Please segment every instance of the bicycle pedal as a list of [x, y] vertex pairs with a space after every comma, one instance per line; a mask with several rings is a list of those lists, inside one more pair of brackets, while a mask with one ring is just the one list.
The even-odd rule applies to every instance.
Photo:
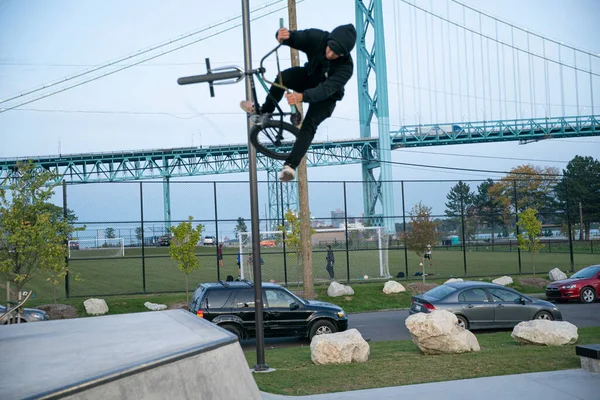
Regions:
[[290, 118], [291, 124], [297, 127], [301, 124], [302, 120], [302, 114], [299, 112], [295, 112], [297, 113], [292, 114]]

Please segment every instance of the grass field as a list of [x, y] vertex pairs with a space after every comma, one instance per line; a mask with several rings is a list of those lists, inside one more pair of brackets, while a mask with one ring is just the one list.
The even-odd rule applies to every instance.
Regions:
[[[297, 396], [394, 386], [482, 377], [580, 368], [579, 358], [575, 353], [575, 345], [549, 347], [545, 346], [521, 345], [511, 338], [511, 331], [476, 333], [482, 351], [462, 354], [426, 356], [421, 353], [412, 341], [395, 341], [370, 343], [370, 354], [367, 362], [338, 365], [314, 365], [311, 360], [310, 350], [309, 346], [266, 350], [265, 361], [276, 371], [266, 374], [253, 374], [254, 378], [260, 390], [272, 393]], [[577, 344], [597, 343], [600, 339], [600, 327], [578, 329], [579, 338]], [[250, 351], [245, 353], [250, 368], [256, 364], [256, 353]]]
[[[168, 247], [145, 248], [145, 258], [142, 262], [141, 248], [125, 248], [125, 257], [94, 259], [71, 259], [69, 265], [70, 270], [69, 289], [70, 296], [111, 295], [141, 293], [145, 293], [178, 292], [185, 290], [185, 277], [168, 254]], [[439, 278], [479, 276], [514, 275], [519, 273], [517, 252], [513, 246], [513, 252], [478, 248], [471, 249], [465, 253], [454, 248], [433, 250], [433, 266], [425, 265], [425, 272]], [[355, 281], [367, 274], [372, 279], [379, 277], [379, 252], [375, 249], [349, 251], [348, 255], [344, 249], [337, 249], [335, 253], [335, 272], [336, 280], [344, 281], [348, 279], [348, 268], [351, 281]], [[263, 281], [273, 280], [284, 284], [287, 270], [287, 284], [294, 286], [301, 277], [296, 266], [295, 256], [291, 253], [284, 258], [280, 248], [264, 248], [262, 255], [264, 262], [262, 269]], [[216, 249], [212, 247], [198, 247], [197, 252], [201, 265], [200, 269], [190, 274], [190, 290], [204, 281], [217, 280], [217, 268]], [[570, 268], [570, 253], [539, 253], [535, 257], [536, 272], [545, 277], [550, 269], [557, 267], [564, 271]], [[234, 247], [224, 247], [224, 266], [220, 271], [220, 276], [224, 281], [228, 275], [238, 276], [236, 261], [238, 249]], [[315, 280], [318, 284], [328, 282], [324, 250], [313, 250], [313, 263]], [[405, 255], [404, 249], [389, 249], [388, 253], [390, 274], [395, 277], [400, 271], [406, 272]], [[29, 282], [25, 288], [33, 290], [36, 297], [49, 299], [52, 295], [52, 287], [41, 274]], [[574, 254], [575, 270], [600, 262], [600, 255], [589, 254]], [[407, 252], [408, 264], [408, 276], [404, 279], [418, 279], [413, 274], [420, 270], [420, 258], [413, 252]], [[529, 253], [521, 252], [522, 274], [533, 273]], [[61, 283], [57, 291], [59, 297], [65, 297], [65, 284]], [[0, 298], [6, 299], [5, 290], [0, 288]], [[465, 258], [467, 266], [465, 275]]]

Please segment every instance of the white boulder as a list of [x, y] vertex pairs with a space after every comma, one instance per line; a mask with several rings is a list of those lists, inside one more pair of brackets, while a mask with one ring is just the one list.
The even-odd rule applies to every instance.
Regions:
[[521, 343], [551, 346], [558, 346], [577, 343], [578, 335], [578, 328], [574, 325], [565, 321], [533, 320], [522, 322], [515, 326], [511, 335], [515, 340]]
[[87, 314], [94, 315], [101, 315], [106, 314], [109, 310], [107, 305], [104, 299], [89, 298], [91, 299], [84, 301], [84, 305]]
[[567, 275], [558, 268], [555, 268], [549, 271], [549, 279], [552, 281], [556, 281], [560, 280], [567, 279]]
[[384, 294], [388, 294], [395, 293], [405, 292], [406, 290], [403, 285], [402, 286], [399, 282], [393, 281], [389, 281], [385, 283], [383, 290], [382, 290]]
[[153, 311], [167, 310], [167, 306], [163, 304], [158, 304], [149, 302], [145, 302], [144, 305], [147, 308]]
[[493, 280], [492, 283], [498, 284], [504, 286], [508, 285], [513, 283], [513, 279], [511, 277], [507, 276], [503, 276], [499, 278]]
[[461, 278], [452, 278], [448, 279], [445, 283], [444, 281], [444, 284], [455, 282], [461, 282], [464, 280]]
[[354, 293], [353, 289], [349, 286], [344, 285], [334, 281], [329, 285], [327, 292], [328, 296], [333, 297], [337, 297], [345, 295], [354, 295]]
[[355, 362], [366, 362], [370, 353], [370, 346], [362, 337], [359, 331], [355, 329], [350, 329], [346, 331], [332, 334], [318, 335], [314, 336], [310, 345], [312, 362], [320, 365], [329, 364], [345, 364]]
[[452, 354], [469, 352], [474, 351], [480, 351], [480, 347], [476, 337], [473, 333], [457, 325], [457, 317], [451, 312], [444, 310], [435, 310], [430, 313], [417, 313], [410, 316], [406, 319], [405, 324], [411, 334], [412, 340], [424, 354]]

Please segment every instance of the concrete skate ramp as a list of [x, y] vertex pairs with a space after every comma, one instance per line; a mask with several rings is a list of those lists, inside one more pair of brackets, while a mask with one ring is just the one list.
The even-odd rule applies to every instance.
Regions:
[[260, 395], [238, 341], [234, 335], [184, 310], [138, 313], [42, 322], [5, 326], [0, 327], [0, 396], [3, 400], [37, 398], [104, 399], [261, 399]]

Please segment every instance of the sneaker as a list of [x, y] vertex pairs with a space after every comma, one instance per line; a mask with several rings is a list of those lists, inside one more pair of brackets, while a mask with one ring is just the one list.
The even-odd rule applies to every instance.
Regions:
[[255, 112], [255, 107], [253, 102], [245, 100], [240, 102], [240, 106], [242, 110], [246, 112], [248, 114], [254, 114]]
[[280, 172], [279, 177], [280, 181], [284, 182], [288, 182], [294, 180], [296, 176], [295, 170], [290, 166], [286, 164], [285, 164], [281, 171]]

